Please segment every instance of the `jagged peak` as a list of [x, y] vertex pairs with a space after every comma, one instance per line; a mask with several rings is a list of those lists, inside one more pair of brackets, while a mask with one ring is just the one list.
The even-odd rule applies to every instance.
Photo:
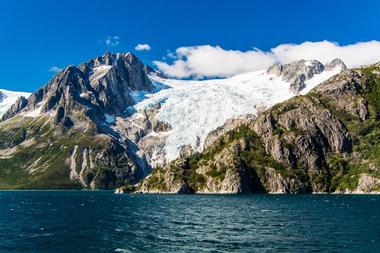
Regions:
[[347, 68], [344, 62], [339, 58], [336, 58], [334, 59], [330, 62], [326, 64], [325, 65], [325, 70], [332, 70], [338, 68], [340, 68], [342, 70], [346, 70]]
[[303, 59], [295, 61], [285, 64], [281, 64], [277, 63], [271, 66], [267, 69], [267, 73], [275, 75], [281, 77], [283, 81], [290, 82], [290, 89], [296, 94], [306, 87], [305, 81], [312, 78], [316, 75], [321, 73], [324, 71], [334, 71], [338, 70], [342, 71], [348, 69], [344, 63], [341, 59], [336, 58], [330, 62], [325, 65], [317, 60], [307, 60]]
[[[41, 112], [45, 113], [49, 111], [57, 109], [59, 105], [76, 108], [76, 110], [88, 110], [96, 107], [98, 111], [113, 114], [121, 114], [126, 108], [135, 102], [129, 92], [136, 90], [142, 90], [151, 91], [154, 87], [148, 76], [153, 70], [144, 65], [135, 55], [130, 52], [124, 53], [113, 53], [109, 51], [102, 55], [91, 59], [78, 65], [70, 65], [65, 68], [54, 76], [47, 84], [39, 89], [29, 98], [26, 106], [16, 106], [9, 115], [15, 115], [23, 111], [31, 111], [42, 106]], [[87, 97], [83, 94], [92, 94]]]
[[305, 78], [308, 79], [312, 77], [316, 74], [317, 74], [321, 73], [324, 69], [324, 67], [322, 63], [316, 60], [308, 60], [303, 59], [295, 61], [285, 64], [281, 64], [277, 63], [268, 68], [267, 71], [268, 74], [273, 74], [279, 76], [281, 76], [284, 81], [293, 81], [297, 79], [301, 74], [305, 75]]

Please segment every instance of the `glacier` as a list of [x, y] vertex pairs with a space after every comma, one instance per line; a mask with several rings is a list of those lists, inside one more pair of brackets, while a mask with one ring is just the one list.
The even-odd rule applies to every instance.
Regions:
[[[280, 77], [273, 74], [268, 74], [266, 70], [262, 70], [243, 74], [223, 79], [201, 80], [189, 80], [167, 79], [152, 75], [151, 78], [155, 87], [160, 87], [165, 86], [165, 88], [153, 93], [146, 93], [140, 96], [133, 108], [138, 113], [160, 104], [160, 109], [156, 116], [158, 120], [169, 123], [172, 128], [168, 133], [165, 133], [165, 158], [166, 162], [176, 159], [179, 155], [182, 146], [189, 145], [196, 151], [202, 151], [204, 142], [208, 134], [212, 131], [225, 124], [227, 120], [248, 114], [254, 116], [260, 111], [297, 95], [290, 91], [290, 82], [283, 81]], [[342, 69], [338, 67], [331, 70], [323, 72], [306, 81], [306, 86], [299, 94], [305, 94], [320, 83], [339, 73]]]

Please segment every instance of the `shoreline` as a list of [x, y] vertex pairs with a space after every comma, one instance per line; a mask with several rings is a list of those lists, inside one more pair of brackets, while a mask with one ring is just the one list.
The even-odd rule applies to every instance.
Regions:
[[124, 195], [122, 194], [129, 195], [127, 194], [136, 195], [201, 195], [199, 196], [206, 195], [228, 195], [232, 196], [245, 195], [305, 195], [380, 195], [380, 191], [366, 192], [321, 192], [299, 193], [285, 193], [279, 192], [257, 193], [244, 193], [212, 192], [207, 192], [185, 193], [163, 192], [116, 192], [116, 190], [110, 189], [111, 190], [97, 189], [0, 189], [0, 193], [3, 192], [86, 192], [90, 193], [95, 192], [108, 192], [112, 193], [116, 195]]

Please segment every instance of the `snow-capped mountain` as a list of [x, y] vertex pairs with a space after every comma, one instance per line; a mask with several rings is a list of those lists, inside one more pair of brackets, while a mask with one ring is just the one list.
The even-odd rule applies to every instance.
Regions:
[[[202, 151], [206, 138], [210, 132], [224, 125], [227, 120], [248, 114], [252, 118], [261, 110], [288, 99], [298, 94], [305, 94], [317, 85], [346, 68], [343, 62], [336, 60], [329, 64], [324, 65], [317, 61], [308, 61], [303, 60], [284, 65], [277, 64], [265, 70], [238, 75], [230, 78], [200, 81], [192, 81], [168, 79], [151, 76], [156, 92], [152, 93], [142, 92], [136, 93], [134, 97], [137, 103], [129, 109], [135, 113], [127, 119], [119, 118], [114, 128], [126, 133], [127, 137], [133, 140], [140, 148], [139, 155], [145, 155], [152, 166], [164, 164], [179, 157], [182, 147], [190, 148], [194, 151]], [[155, 129], [148, 127], [146, 123], [153, 120], [167, 124], [166, 130], [155, 131]]]
[[25, 97], [29, 97], [31, 93], [23, 92], [18, 92], [1, 89], [0, 90], [0, 118], [4, 115], [7, 110], [16, 102], [18, 98], [22, 96]]
[[[200, 151], [217, 136], [245, 120], [255, 117], [258, 113], [275, 104], [288, 99], [298, 94], [304, 94], [320, 83], [345, 69], [345, 64], [338, 59], [325, 65], [317, 61], [302, 60], [283, 65], [276, 64], [268, 69], [239, 75], [230, 78], [199, 81], [195, 80], [177, 80], [163, 78], [160, 74], [144, 64], [132, 53], [116, 54], [109, 52], [77, 66], [68, 66], [54, 77], [45, 85], [32, 94], [22, 93], [13, 96], [13, 106], [6, 92], [2, 97], [4, 104], [3, 120], [0, 124], [0, 129], [5, 139], [0, 141], [0, 158], [12, 159], [10, 169], [33, 175], [45, 174], [55, 180], [54, 174], [66, 172], [58, 181], [58, 185], [76, 184], [86, 188], [113, 188], [124, 183], [126, 179], [134, 184], [150, 173], [150, 169], [196, 151]], [[34, 181], [40, 183], [50, 179], [37, 176], [33, 179], [20, 178], [20, 186]], [[26, 162], [20, 163], [31, 148], [35, 151]], [[20, 117], [15, 125], [13, 120], [16, 115]]]

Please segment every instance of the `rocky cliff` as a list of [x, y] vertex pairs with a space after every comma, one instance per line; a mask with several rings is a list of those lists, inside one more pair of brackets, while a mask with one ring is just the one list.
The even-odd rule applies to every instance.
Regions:
[[[380, 102], [380, 63], [358, 69], [346, 70], [319, 85], [306, 95], [294, 97], [263, 112], [255, 119], [249, 120], [222, 135], [201, 153], [197, 153], [177, 160], [155, 170], [138, 185], [137, 191], [145, 192], [192, 193], [261, 193], [266, 192], [277, 193], [326, 192], [359, 192], [363, 193], [380, 191], [380, 127]], [[288, 78], [287, 66], [269, 70]], [[338, 60], [331, 64], [341, 64]], [[312, 71], [310, 75], [316, 74]]]

